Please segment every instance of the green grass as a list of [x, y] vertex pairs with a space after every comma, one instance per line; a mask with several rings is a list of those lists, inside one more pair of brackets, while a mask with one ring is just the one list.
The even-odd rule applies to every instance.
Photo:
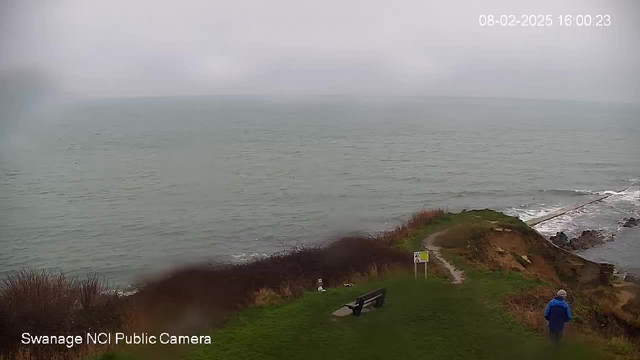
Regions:
[[478, 224], [515, 229], [525, 232], [534, 231], [518, 218], [509, 216], [502, 213], [486, 209], [484, 210], [478, 210], [466, 211], [458, 213], [446, 213], [438, 217], [430, 224], [418, 230], [412, 231], [406, 239], [398, 245], [398, 248], [408, 251], [419, 251], [423, 249], [422, 240], [431, 234], [460, 225], [465, 224], [469, 225]]
[[[373, 282], [353, 288], [330, 289], [325, 293], [307, 293], [297, 301], [277, 307], [247, 310], [238, 315], [228, 326], [212, 333], [212, 345], [196, 347], [184, 358], [194, 360], [203, 359], [412, 359], [599, 359], [594, 350], [567, 340], [559, 349], [550, 348], [541, 336], [527, 331], [517, 324], [497, 305], [503, 295], [541, 284], [523, 279], [520, 274], [473, 271], [464, 286], [454, 286], [439, 279], [419, 280], [404, 276], [381, 282]], [[384, 307], [357, 317], [334, 318], [330, 313], [365, 291], [383, 285], [388, 287], [387, 301]]]
[[[302, 297], [287, 304], [243, 311], [224, 327], [211, 332], [213, 344], [193, 347], [182, 357], [186, 360], [224, 359], [228, 360], [323, 359], [485, 359], [489, 360], [568, 359], [602, 359], [601, 349], [565, 339], [559, 348], [549, 346], [543, 334], [531, 332], [515, 322], [500, 303], [505, 296], [543, 285], [542, 281], [524, 279], [521, 274], [510, 272], [490, 272], [476, 269], [443, 248], [443, 254], [466, 272], [465, 284], [457, 286], [437, 278], [414, 280], [412, 275], [395, 275], [389, 280], [373, 281], [351, 288], [332, 288], [324, 293], [308, 292]], [[493, 226], [528, 229], [520, 220], [487, 210], [444, 215], [431, 224], [411, 233], [407, 245], [420, 250], [422, 239], [432, 233], [460, 224], [496, 222]], [[387, 286], [388, 292], [385, 307], [363, 314], [360, 318], [351, 317], [335, 318], [331, 313], [360, 294], [380, 286]], [[134, 358], [119, 354], [111, 358], [121, 360]]]

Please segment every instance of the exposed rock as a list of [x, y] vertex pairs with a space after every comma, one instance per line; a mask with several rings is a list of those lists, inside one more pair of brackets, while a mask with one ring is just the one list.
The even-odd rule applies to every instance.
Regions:
[[572, 250], [583, 250], [591, 248], [600, 245], [604, 244], [604, 237], [600, 231], [592, 230], [586, 230], [578, 237], [570, 240], [569, 245]]
[[526, 267], [531, 264], [531, 260], [525, 255], [518, 255], [517, 253], [513, 252], [512, 251], [512, 255], [516, 261], [517, 262], [523, 267], [527, 268]]
[[568, 236], [563, 232], [557, 232], [555, 236], [551, 236], [550, 238], [551, 242], [560, 247], [564, 247], [568, 244], [570, 240]]
[[[556, 245], [566, 250], [573, 251], [583, 250], [604, 244], [605, 238], [600, 231], [594, 230], [584, 230], [581, 235], [576, 238], [569, 239], [567, 235], [563, 232], [560, 232], [550, 238], [551, 241]], [[609, 241], [614, 240], [611, 238], [606, 240]]]
[[506, 250], [500, 247], [498, 247], [497, 246], [496, 251], [501, 254], [505, 254], [506, 252]]
[[495, 228], [492, 230], [499, 232], [503, 232], [504, 229], [500, 228]]
[[637, 219], [633, 217], [629, 217], [631, 218], [624, 218], [622, 223], [621, 223], [623, 227], [632, 228], [632, 227], [636, 227], [640, 225], [640, 218]]

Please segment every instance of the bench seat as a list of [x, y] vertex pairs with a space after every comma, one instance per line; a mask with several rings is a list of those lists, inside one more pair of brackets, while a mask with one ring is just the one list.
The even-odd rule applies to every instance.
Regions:
[[363, 307], [374, 302], [374, 306], [377, 307], [383, 306], [386, 295], [386, 286], [372, 291], [363, 295], [361, 295], [354, 301], [344, 305], [353, 311], [352, 315], [357, 316], [361, 314]]

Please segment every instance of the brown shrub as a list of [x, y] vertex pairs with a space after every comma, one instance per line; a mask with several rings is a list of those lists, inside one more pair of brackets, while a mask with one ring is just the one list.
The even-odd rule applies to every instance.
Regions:
[[[165, 278], [148, 284], [132, 297], [139, 309], [144, 309], [146, 319], [156, 320], [153, 324], [145, 320], [149, 326], [165, 326], [180, 319], [186, 309], [196, 307], [204, 312], [199, 326], [203, 329], [221, 324], [230, 313], [246, 306], [251, 306], [256, 300], [256, 294], [263, 289], [270, 289], [281, 297], [287, 298], [299, 296], [303, 289], [316, 289], [317, 279], [322, 278], [324, 287], [341, 286], [343, 281], [354, 274], [370, 274], [377, 273], [387, 265], [411, 266], [411, 254], [394, 249], [371, 237], [357, 236], [344, 238], [324, 246], [298, 248], [244, 264], [236, 265], [198, 266], [187, 268], [177, 271]], [[262, 290], [263, 296], [267, 290]]]
[[269, 288], [260, 288], [254, 295], [254, 299], [250, 306], [262, 307], [269, 306], [277, 305], [283, 302], [283, 300], [279, 293]]
[[386, 244], [394, 246], [403, 241], [408, 237], [412, 231], [421, 229], [423, 227], [432, 223], [446, 213], [440, 209], [422, 209], [412, 215], [406, 223], [399, 225], [392, 229], [381, 233], [376, 236], [376, 239]]
[[279, 292], [280, 296], [284, 298], [285, 299], [292, 299], [296, 298], [300, 296], [304, 293], [304, 287], [291, 281], [289, 281], [284, 284], [280, 286]]
[[445, 212], [441, 210], [422, 210], [413, 215], [407, 223], [375, 236], [351, 236], [323, 246], [301, 247], [243, 264], [230, 264], [210, 266], [193, 266], [175, 271], [162, 279], [147, 283], [135, 294], [127, 298], [107, 294], [108, 286], [93, 274], [82, 280], [52, 274], [42, 271], [24, 270], [10, 276], [0, 288], [0, 354], [22, 358], [74, 359], [96, 351], [89, 347], [67, 349], [63, 346], [57, 347], [18, 349], [19, 334], [26, 332], [37, 334], [75, 335], [88, 332], [129, 331], [152, 331], [158, 329], [171, 332], [199, 332], [222, 324], [232, 312], [248, 306], [264, 306], [300, 296], [307, 289], [316, 289], [317, 279], [322, 278], [324, 287], [341, 286], [344, 281], [356, 282], [367, 279], [384, 277], [390, 272], [411, 267], [411, 255], [393, 247], [403, 242], [414, 231], [433, 222]]
[[[55, 275], [48, 272], [25, 269], [8, 276], [0, 287], [0, 314], [3, 320], [0, 324], [0, 354], [8, 355], [17, 351], [14, 356], [27, 356], [24, 350], [18, 350], [22, 333], [29, 333], [33, 335], [76, 335], [90, 332], [121, 328], [125, 322], [124, 300], [115, 295], [108, 295], [106, 284], [94, 275], [90, 275], [87, 279], [83, 280], [62, 275]], [[29, 346], [28, 356], [42, 356], [51, 357], [53, 352], [70, 353], [77, 350], [70, 350], [62, 346]]]
[[440, 209], [422, 209], [413, 214], [407, 222], [407, 227], [412, 230], [415, 230], [419, 228], [429, 224], [435, 219], [441, 216], [446, 212]]
[[[640, 340], [640, 328], [638, 324], [627, 321], [614, 307], [615, 296], [610, 288], [595, 288], [575, 289], [571, 290], [567, 288], [568, 295], [567, 300], [571, 308], [573, 319], [571, 325], [583, 330], [595, 332], [607, 338], [623, 336], [636, 341]], [[546, 327], [546, 321], [543, 317], [543, 312], [547, 304], [554, 297], [556, 289], [546, 286], [535, 288], [526, 292], [514, 295], [506, 299], [505, 303], [515, 317], [521, 322], [534, 330], [543, 331]]]

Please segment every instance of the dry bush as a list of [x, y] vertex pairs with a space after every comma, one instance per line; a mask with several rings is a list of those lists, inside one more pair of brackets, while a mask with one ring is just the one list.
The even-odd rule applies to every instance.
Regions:
[[275, 291], [271, 289], [267, 288], [261, 288], [254, 294], [254, 298], [253, 303], [249, 306], [263, 307], [277, 305], [282, 303], [283, 301], [282, 297]]
[[63, 351], [55, 353], [51, 353], [39, 354], [28, 348], [20, 348], [16, 351], [15, 351], [11, 357], [5, 357], [0, 354], [0, 360], [86, 360], [97, 356], [104, 353], [104, 351], [113, 348], [109, 345], [86, 345], [76, 349], [73, 352]]
[[253, 294], [254, 298], [252, 303], [248, 304], [251, 307], [263, 307], [275, 305], [278, 305], [288, 300], [292, 300], [302, 295], [305, 291], [304, 287], [291, 281], [289, 281], [284, 283], [276, 290], [269, 288], [260, 288]]
[[[142, 322], [151, 327], [174, 322], [176, 317], [180, 316], [181, 309], [195, 306], [207, 310], [207, 315], [202, 317], [203, 326], [216, 326], [222, 324], [231, 313], [245, 306], [251, 306], [255, 301], [255, 293], [263, 289], [270, 289], [283, 298], [299, 296], [304, 289], [313, 290], [317, 289], [317, 279], [322, 278], [325, 287], [342, 286], [344, 280], [354, 274], [367, 274], [373, 271], [378, 272], [386, 265], [411, 266], [411, 254], [392, 248], [384, 243], [373, 238], [362, 236], [344, 238], [324, 246], [306, 247], [298, 248], [248, 263], [236, 265], [204, 266], [192, 267], [177, 271], [162, 280], [150, 283], [132, 297], [137, 307], [146, 313]], [[156, 323], [151, 323], [148, 319], [154, 319]]]
[[291, 281], [288, 281], [280, 286], [279, 291], [280, 296], [285, 299], [293, 299], [303, 295], [305, 289], [304, 286], [295, 283]]
[[107, 285], [94, 275], [82, 280], [62, 275], [55, 275], [48, 272], [25, 269], [8, 276], [0, 287], [0, 314], [3, 320], [0, 324], [0, 354], [24, 357], [51, 358], [55, 356], [72, 356], [78, 349], [69, 350], [64, 345], [56, 346], [31, 346], [27, 349], [18, 349], [22, 333], [29, 333], [33, 335], [76, 335], [88, 332], [108, 330], [121, 328], [126, 321], [124, 300], [117, 296], [106, 293]]
[[353, 272], [344, 277], [342, 284], [361, 284], [366, 283], [372, 280], [383, 280], [389, 278], [393, 274], [397, 275], [400, 274], [408, 274], [413, 271], [404, 264], [399, 266], [397, 265], [384, 264], [382, 267], [373, 267], [369, 268], [366, 272]]
[[83, 308], [89, 308], [95, 304], [96, 300], [99, 300], [101, 295], [108, 291], [108, 284], [100, 280], [100, 279], [96, 274], [92, 274], [80, 282], [79, 289], [79, 299], [80, 303]]
[[353, 272], [345, 277], [344, 283], [356, 284], [360, 284], [365, 283], [369, 281], [368, 275], [363, 273], [357, 272]]
[[414, 230], [429, 224], [433, 222], [433, 220], [445, 214], [444, 210], [438, 209], [423, 209], [418, 211], [411, 216], [406, 225], [409, 229]]
[[[596, 289], [580, 289], [568, 290], [568, 296], [567, 301], [570, 305], [573, 317], [572, 326], [576, 327], [587, 333], [594, 332], [605, 338], [624, 337], [636, 342], [640, 341], [640, 328], [637, 324], [628, 322], [611, 303], [610, 289], [600, 288]], [[542, 331], [546, 329], [547, 322], [543, 317], [543, 312], [548, 302], [554, 297], [556, 289], [548, 287], [538, 287], [528, 291], [511, 296], [505, 300], [505, 304], [515, 318], [528, 327], [535, 330]]]
[[505, 300], [505, 304], [515, 318], [530, 329], [538, 331], [544, 331], [547, 323], [543, 316], [543, 312], [548, 302], [554, 296], [554, 290], [546, 287], [539, 287], [522, 294], [518, 294], [510, 297]]
[[374, 264], [370, 266], [368, 270], [368, 275], [370, 278], [374, 278], [378, 277], [378, 266], [375, 264]]
[[423, 227], [432, 223], [446, 213], [440, 209], [435, 209], [431, 210], [427, 209], [423, 209], [413, 214], [405, 224], [401, 224], [390, 230], [382, 232], [376, 236], [376, 239], [390, 245], [396, 245], [404, 241], [408, 237], [409, 237], [412, 231], [421, 229]]
[[108, 286], [94, 275], [82, 280], [41, 272], [26, 270], [10, 276], [0, 288], [0, 335], [0, 354], [13, 353], [23, 358], [72, 359], [89, 348], [69, 351], [63, 346], [43, 349], [36, 347], [21, 350], [16, 348], [21, 333], [65, 335], [101, 331], [153, 331], [184, 323], [185, 314], [197, 312], [197, 324], [189, 322], [190, 329], [204, 329], [221, 325], [234, 312], [247, 306], [266, 305], [298, 297], [306, 290], [316, 289], [317, 279], [322, 278], [325, 287], [342, 286], [344, 280], [354, 283], [365, 281], [371, 278], [381, 278], [398, 269], [405, 269], [411, 266], [411, 254], [392, 247], [407, 238], [412, 232], [432, 223], [443, 214], [443, 210], [422, 210], [413, 215], [406, 224], [375, 236], [349, 236], [327, 245], [296, 248], [248, 263], [207, 266], [194, 266], [176, 271], [162, 279], [148, 283], [137, 293], [125, 299], [118, 296], [105, 294]]
[[614, 338], [607, 339], [604, 345], [609, 352], [615, 355], [617, 360], [635, 360], [640, 359], [640, 343], [631, 341], [625, 337], [612, 337]]

